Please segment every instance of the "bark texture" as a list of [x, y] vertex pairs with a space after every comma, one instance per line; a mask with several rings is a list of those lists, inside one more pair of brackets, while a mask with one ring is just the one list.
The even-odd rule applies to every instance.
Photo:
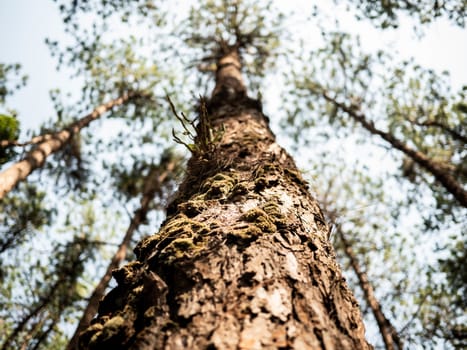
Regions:
[[195, 139], [197, 147], [188, 165], [187, 174], [177, 196], [168, 208], [168, 216], [158, 234], [145, 238], [134, 248], [138, 259], [113, 273], [119, 285], [105, 297], [99, 308], [99, 316], [81, 336], [81, 347], [89, 349], [117, 348], [124, 349], [370, 349], [364, 337], [364, 329], [357, 303], [347, 286], [336, 262], [332, 246], [327, 239], [327, 228], [322, 214], [290, 156], [278, 145], [258, 102], [246, 96], [244, 86], [237, 74], [240, 70], [238, 54], [228, 52], [228, 66], [218, 64], [216, 87], [206, 110], [202, 109], [199, 122], [208, 124], [210, 135], [199, 133]]
[[34, 144], [37, 143], [36, 147], [26, 154], [24, 158], [10, 166], [9, 168], [0, 173], [0, 200], [17, 185], [21, 181], [25, 180], [34, 170], [43, 166], [48, 156], [53, 153], [58, 151], [71, 140], [72, 136], [114, 107], [125, 103], [135, 94], [127, 94], [102, 105], [93, 110], [92, 112], [81, 119], [73, 123], [68, 127], [55, 133], [36, 137], [30, 142]]

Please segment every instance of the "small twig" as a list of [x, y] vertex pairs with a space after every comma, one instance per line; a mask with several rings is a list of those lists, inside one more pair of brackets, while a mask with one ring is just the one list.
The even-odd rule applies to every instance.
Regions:
[[[167, 94], [166, 98], [169, 103], [171, 110], [173, 114], [181, 124], [185, 131], [183, 134], [186, 135], [194, 142], [195, 138], [195, 136], [193, 132], [187, 127], [187, 124], [191, 125], [191, 127], [196, 129], [194, 125], [194, 121], [189, 120], [184, 113], [178, 114], [176, 110], [175, 106], [168, 95]], [[196, 150], [195, 146], [192, 146], [188, 144], [179, 138], [176, 134], [174, 129], [172, 129], [172, 135], [174, 139], [175, 142], [183, 145], [193, 154]]]

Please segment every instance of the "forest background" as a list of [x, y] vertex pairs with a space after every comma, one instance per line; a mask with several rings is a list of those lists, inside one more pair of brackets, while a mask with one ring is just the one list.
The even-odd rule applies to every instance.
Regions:
[[[310, 4], [304, 1], [290, 5], [277, 1], [266, 9], [262, 25], [276, 34], [264, 51], [277, 61], [262, 67], [252, 59], [248, 63], [254, 94], [261, 94], [264, 107], [281, 144], [293, 154], [327, 216], [331, 227], [330, 236], [350, 284], [361, 302], [370, 342], [382, 348], [384, 343], [345, 243], [349, 241], [359, 265], [367, 276], [384, 311], [407, 348], [463, 347], [466, 341], [465, 316], [465, 207], [409, 156], [348, 117], [354, 109], [362, 112], [375, 125], [439, 162], [465, 187], [466, 68], [465, 6], [459, 1], [448, 2], [439, 12], [424, 8], [396, 10], [395, 0], [392, 18], [384, 7], [378, 12], [365, 13], [365, 4], [380, 2], [344, 1]], [[198, 94], [209, 94], [204, 73], [210, 69], [189, 37], [210, 13], [209, 3], [186, 21], [191, 4], [184, 0], [174, 13], [174, 2], [91, 1], [74, 12], [60, 1], [2, 1], [0, 5], [2, 36], [2, 111], [7, 138], [23, 140], [62, 128], [128, 88], [152, 93], [152, 97], [111, 111], [105, 120], [99, 120], [72, 137], [69, 145], [48, 159], [43, 169], [36, 172], [2, 200], [1, 279], [1, 333], [16, 336], [0, 338], [3, 348], [19, 343], [38, 348], [60, 348], [68, 342], [92, 292], [114, 254], [144, 193], [142, 183], [155, 164], [160, 177], [168, 158], [178, 165], [161, 184], [145, 219], [127, 244], [130, 250], [141, 237], [154, 233], [165, 215], [163, 209], [181, 178], [187, 153], [183, 145], [173, 146], [172, 129], [183, 138], [182, 125], [173, 117], [166, 95], [189, 116]], [[2, 171], [21, 158], [31, 145], [5, 148]], [[10, 127], [11, 116], [20, 121], [19, 127]], [[56, 288], [66, 274], [64, 289]]]

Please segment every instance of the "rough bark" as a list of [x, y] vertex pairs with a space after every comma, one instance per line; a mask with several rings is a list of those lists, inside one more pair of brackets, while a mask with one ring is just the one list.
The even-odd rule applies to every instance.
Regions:
[[327, 101], [332, 103], [345, 112], [353, 119], [360, 124], [372, 134], [379, 136], [393, 147], [401, 151], [424, 169], [431, 173], [435, 178], [447, 191], [451, 193], [462, 206], [467, 207], [467, 192], [463, 187], [449, 172], [442, 164], [434, 161], [422, 152], [413, 149], [390, 133], [377, 129], [373, 123], [367, 119], [362, 112], [337, 101], [324, 91], [323, 96]]
[[34, 170], [43, 166], [46, 160], [49, 155], [58, 151], [66, 145], [72, 138], [72, 136], [111, 109], [116, 106], [122, 105], [135, 95], [134, 93], [128, 93], [118, 98], [101, 105], [95, 109], [89, 114], [64, 129], [54, 133], [41, 136], [34, 140], [37, 142], [42, 139], [31, 151], [29, 151], [23, 159], [13, 164], [7, 169], [0, 173], [0, 200], [17, 185], [21, 181], [25, 180]]
[[397, 331], [390, 321], [385, 315], [374, 293], [374, 289], [369, 281], [367, 274], [362, 270], [353, 250], [351, 244], [347, 239], [341, 229], [338, 226], [337, 230], [337, 234], [343, 245], [345, 253], [349, 259], [352, 267], [357, 277], [367, 303], [370, 307], [377, 322], [380, 333], [387, 350], [403, 350], [403, 343]]
[[99, 304], [104, 295], [112, 276], [112, 272], [119, 267], [125, 258], [128, 247], [135, 232], [145, 219], [150, 207], [151, 202], [156, 194], [161, 191], [161, 186], [174, 169], [175, 163], [170, 161], [165, 170], [161, 174], [160, 169], [153, 169], [145, 179], [145, 184], [139, 208], [135, 211], [124, 237], [101, 279], [90, 296], [86, 307], [75, 331], [67, 346], [68, 350], [78, 349], [79, 334], [90, 325], [90, 322], [97, 313]]
[[[135, 248], [137, 260], [113, 273], [119, 285], [105, 297], [99, 307], [99, 316], [80, 338], [81, 347], [88, 349], [119, 348], [124, 349], [368, 349], [358, 305], [341, 274], [331, 245], [327, 238], [327, 227], [317, 203], [311, 196], [291, 157], [278, 145], [258, 102], [247, 97], [243, 83], [237, 76], [241, 66], [236, 52], [226, 52], [223, 57], [230, 55], [228, 65], [218, 64], [216, 87], [205, 112], [201, 112], [200, 123], [207, 123], [214, 136], [210, 149], [198, 148], [189, 162], [186, 177], [168, 211], [168, 216], [158, 234], [145, 238]], [[196, 145], [203, 145], [208, 135], [197, 134]], [[224, 71], [229, 66], [231, 73]]]

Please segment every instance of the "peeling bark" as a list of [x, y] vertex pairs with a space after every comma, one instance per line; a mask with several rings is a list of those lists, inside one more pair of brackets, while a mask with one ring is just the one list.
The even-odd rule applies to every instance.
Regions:
[[[210, 152], [195, 152], [188, 164], [187, 175], [168, 211], [168, 216], [158, 234], [143, 239], [135, 248], [137, 260], [114, 272], [118, 285], [103, 300], [99, 308], [99, 316], [80, 338], [81, 348], [90, 349], [116, 348], [125, 349], [371, 349], [364, 337], [364, 328], [357, 303], [346, 283], [336, 262], [333, 249], [327, 238], [327, 227], [317, 203], [311, 196], [291, 157], [278, 145], [258, 102], [247, 97], [237, 74], [236, 64], [229, 65], [231, 73], [226, 72], [226, 65], [218, 64], [216, 87], [207, 106], [208, 119], [200, 118], [209, 125], [217, 140]], [[197, 135], [198, 141], [208, 135]]]
[[133, 92], [132, 94], [126, 94], [118, 98], [96, 108], [92, 112], [81, 119], [73, 123], [68, 127], [55, 133], [39, 136], [33, 139], [34, 142], [39, 142], [23, 159], [13, 164], [7, 169], [0, 173], [0, 200], [17, 185], [21, 181], [25, 180], [34, 170], [43, 166], [46, 160], [49, 155], [58, 151], [66, 145], [72, 138], [72, 136], [111, 109], [116, 106], [122, 105], [135, 95]]

